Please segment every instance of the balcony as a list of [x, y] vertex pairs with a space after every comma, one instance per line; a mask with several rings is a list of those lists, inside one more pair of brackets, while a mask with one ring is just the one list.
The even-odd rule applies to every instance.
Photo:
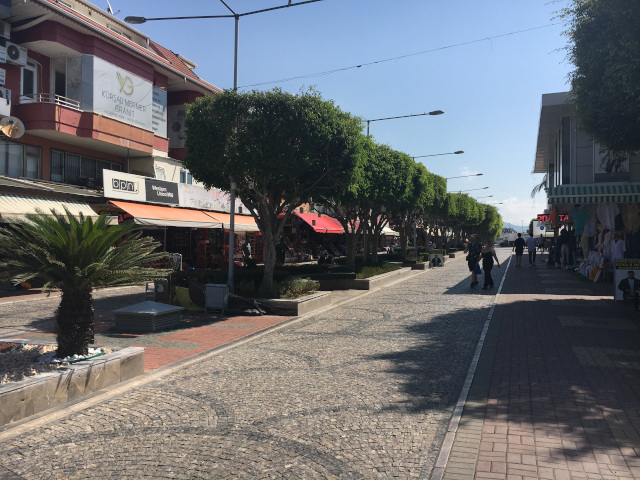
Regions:
[[123, 157], [130, 156], [150, 155], [153, 151], [154, 145], [154, 133], [150, 131], [89, 111], [82, 111], [80, 101], [53, 94], [40, 93], [35, 95], [21, 96], [19, 104], [12, 107], [12, 114], [24, 122], [27, 134], [48, 139], [55, 142], [74, 145]]

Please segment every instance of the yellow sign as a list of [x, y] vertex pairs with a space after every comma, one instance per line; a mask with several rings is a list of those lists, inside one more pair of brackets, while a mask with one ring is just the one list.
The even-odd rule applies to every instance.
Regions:
[[616, 269], [627, 270], [636, 270], [640, 269], [640, 259], [622, 259], [620, 260], [616, 260], [615, 264], [616, 268]]
[[117, 76], [120, 87], [120, 92], [125, 94], [125, 95], [129, 96], [133, 94], [134, 90], [133, 82], [129, 76], [122, 77], [121, 73], [117, 71]]

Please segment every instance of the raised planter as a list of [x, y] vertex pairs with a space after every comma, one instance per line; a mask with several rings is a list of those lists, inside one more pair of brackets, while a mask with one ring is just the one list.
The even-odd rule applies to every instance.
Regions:
[[[133, 378], [144, 373], [144, 347], [128, 347], [93, 359], [86, 360], [52, 371], [39, 374], [20, 381], [0, 385], [0, 426], [14, 422], [105, 388]], [[18, 339], [4, 339], [4, 341], [15, 343], [25, 341]]]
[[[421, 264], [414, 264], [410, 267], [404, 267], [400, 269], [365, 279], [361, 279], [351, 278], [319, 280], [321, 290], [370, 290], [379, 287], [396, 280], [400, 277], [408, 275], [415, 266], [419, 266]], [[350, 274], [354, 276], [356, 274]]]
[[414, 270], [426, 270], [428, 267], [428, 262], [422, 262], [418, 263], [411, 265], [411, 269]]
[[264, 306], [268, 313], [276, 315], [291, 316], [299, 316], [324, 307], [331, 305], [331, 291], [319, 292], [296, 299], [256, 299], [260, 304]]

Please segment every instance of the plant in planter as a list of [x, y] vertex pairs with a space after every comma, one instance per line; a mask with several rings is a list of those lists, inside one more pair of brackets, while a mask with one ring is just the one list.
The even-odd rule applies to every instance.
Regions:
[[55, 318], [57, 330], [58, 358], [87, 354], [89, 343], [93, 342], [93, 315], [92, 288], [125, 285], [162, 278], [167, 274], [168, 270], [145, 268], [141, 265], [166, 256], [166, 252], [154, 252], [160, 244], [149, 237], [142, 237], [138, 226], [131, 221], [112, 226], [108, 224], [107, 215], [101, 215], [96, 220], [82, 216], [75, 218], [67, 209], [63, 215], [52, 210], [50, 214], [41, 212], [25, 215], [26, 219], [16, 221], [11, 227], [0, 230], [0, 270], [4, 270], [15, 283], [28, 282], [33, 279], [44, 282], [43, 290], [61, 289], [62, 294]]

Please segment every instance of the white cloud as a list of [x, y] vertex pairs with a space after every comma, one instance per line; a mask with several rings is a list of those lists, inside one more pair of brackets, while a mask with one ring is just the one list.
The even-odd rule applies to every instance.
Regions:
[[496, 205], [501, 216], [504, 222], [516, 225], [522, 225], [526, 228], [531, 220], [536, 218], [537, 214], [543, 213], [547, 206], [545, 194], [537, 196], [533, 199], [529, 197], [525, 198], [513, 197], [498, 200], [492, 199], [496, 202], [502, 202], [502, 205]]

